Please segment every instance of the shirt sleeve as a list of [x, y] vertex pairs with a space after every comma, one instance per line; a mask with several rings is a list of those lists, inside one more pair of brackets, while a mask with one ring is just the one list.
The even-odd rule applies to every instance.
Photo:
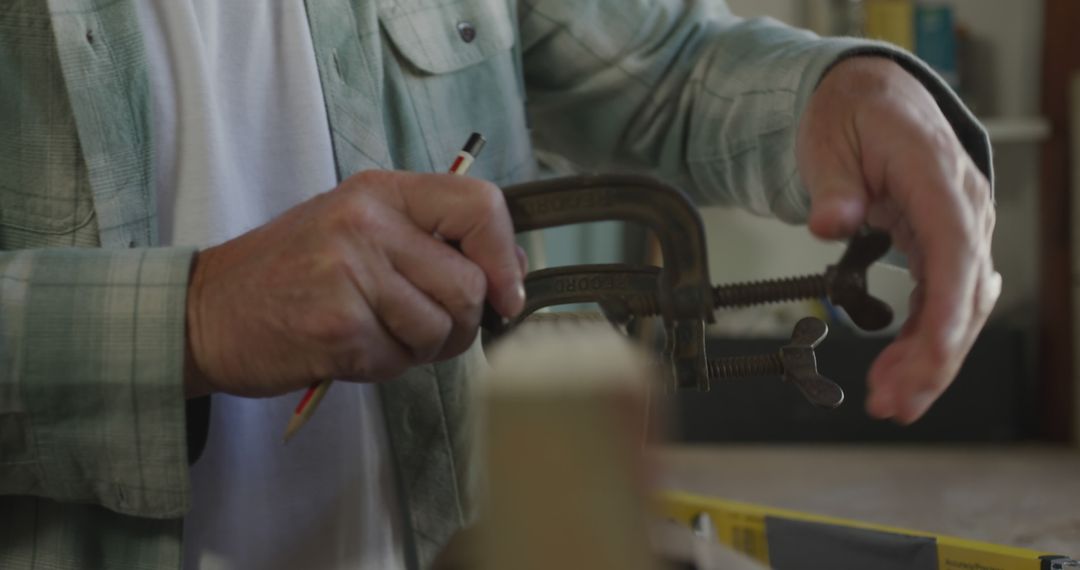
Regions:
[[124, 250], [78, 249], [49, 249], [0, 252], [0, 495], [34, 495], [60, 501], [98, 504], [119, 513], [156, 518], [180, 517], [189, 504], [188, 448], [183, 381], [186, 293], [193, 250], [180, 247]]
[[977, 166], [993, 181], [989, 143], [984, 130], [944, 82], [934, 72], [911, 55], [891, 45], [852, 38], [823, 38], [769, 19], [741, 19], [724, 10], [714, 14], [699, 0], [520, 0], [521, 43], [530, 118], [537, 148], [563, 156], [586, 169], [609, 168], [651, 171], [686, 190], [701, 205], [734, 205], [791, 222], [805, 221], [810, 201], [796, 169], [795, 136], [801, 115], [820, 80], [833, 64], [847, 57], [866, 55], [891, 57], [921, 81], [933, 95]]

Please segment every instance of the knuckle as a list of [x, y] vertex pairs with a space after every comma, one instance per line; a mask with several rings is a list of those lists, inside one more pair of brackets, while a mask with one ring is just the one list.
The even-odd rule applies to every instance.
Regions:
[[392, 182], [393, 173], [389, 171], [373, 169], [362, 171], [354, 175], [351, 179], [355, 186], [360, 190], [366, 190], [384, 187]]
[[348, 245], [337, 239], [327, 239], [317, 251], [316, 255], [318, 256], [319, 264], [328, 271], [333, 278], [344, 275], [346, 276], [352, 273], [352, 267], [349, 261]]
[[310, 304], [318, 309], [317, 313], [333, 313], [334, 319], [345, 319], [352, 310], [352, 316], [358, 316], [358, 309], [350, 307], [358, 301], [356, 297], [358, 289], [361, 295], [371, 295], [377, 293], [377, 288], [368, 284], [370, 280], [365, 278], [370, 272], [360, 261], [359, 249], [367, 247], [365, 240], [359, 239], [350, 242], [337, 236], [330, 236], [315, 248], [305, 254], [310, 257], [309, 262], [293, 271], [301, 274], [292, 277], [302, 282], [302, 289], [294, 290], [294, 295], [301, 296], [309, 300]]
[[479, 211], [489, 218], [499, 214], [506, 209], [505, 198], [500, 188], [494, 184], [488, 181], [478, 181], [476, 195], [477, 207]]
[[484, 301], [487, 287], [486, 276], [480, 268], [470, 263], [461, 271], [456, 280], [457, 290], [449, 308], [454, 314], [460, 317], [466, 314], [471, 321], [473, 314], [478, 312]]
[[479, 329], [475, 327], [458, 329], [448, 340], [445, 347], [438, 357], [441, 359], [447, 359], [452, 358], [461, 354], [471, 347], [474, 343], [476, 338], [479, 333]]
[[429, 362], [435, 360], [445, 344], [453, 328], [453, 323], [449, 316], [440, 311], [431, 316], [426, 322], [416, 328], [408, 341], [409, 346], [417, 362]]
[[379, 206], [375, 200], [365, 197], [358, 197], [357, 199], [349, 201], [348, 204], [336, 211], [337, 229], [351, 233], [359, 233], [369, 235], [378, 235], [385, 224], [385, 217], [381, 214]]
[[396, 173], [390, 171], [370, 170], [355, 174], [345, 185], [352, 191], [338, 194], [338, 199], [329, 205], [330, 211], [326, 216], [335, 222], [338, 229], [356, 231], [374, 231], [385, 226], [389, 217], [387, 209], [395, 204], [394, 197], [387, 193], [397, 186]]
[[935, 124], [922, 127], [927, 130], [927, 141], [930, 150], [939, 156], [951, 158], [954, 161], [958, 159], [962, 160], [967, 158], [967, 154], [963, 149], [953, 131], [948, 125]]
[[965, 259], [978, 259], [981, 249], [983, 249], [986, 236], [983, 226], [983, 220], [973, 215], [965, 215], [956, 221], [956, 242], [955, 246]]
[[408, 363], [402, 361], [393, 351], [385, 350], [371, 350], [371, 347], [385, 346], [386, 341], [384, 333], [372, 322], [367, 326], [361, 325], [349, 344], [343, 347], [343, 352], [347, 361], [345, 365], [350, 379], [369, 381], [381, 381], [396, 377], [408, 367]]
[[354, 211], [360, 210], [363, 200], [356, 196], [337, 196], [325, 206], [328, 211], [320, 212], [320, 216], [326, 227], [333, 231], [347, 230], [351, 225]]

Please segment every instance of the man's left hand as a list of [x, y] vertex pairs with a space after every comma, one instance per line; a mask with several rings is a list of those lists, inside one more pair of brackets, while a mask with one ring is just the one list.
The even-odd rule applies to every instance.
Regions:
[[995, 215], [990, 184], [970, 158], [931, 95], [918, 80], [890, 59], [875, 57], [856, 57], [840, 62], [828, 72], [813, 95], [800, 124], [797, 146], [798, 167], [811, 198], [810, 231], [823, 239], [838, 239], [851, 236], [863, 222], [890, 232], [895, 247], [907, 255], [910, 272], [917, 283], [911, 296], [910, 316], [896, 339], [877, 358], [868, 375], [869, 395], [866, 405], [869, 414], [907, 424], [919, 419], [951, 383], [1001, 293], [1001, 278], [992, 265], [991, 244]]

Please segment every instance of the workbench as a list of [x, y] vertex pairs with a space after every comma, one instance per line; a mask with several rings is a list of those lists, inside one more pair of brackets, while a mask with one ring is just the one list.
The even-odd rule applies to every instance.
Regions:
[[[661, 466], [661, 487], [709, 496], [1034, 549], [1080, 557], [1080, 451], [1074, 449], [1030, 446], [829, 446], [811, 445], [743, 446], [671, 446], [653, 452]], [[760, 566], [728, 556], [722, 567], [732, 570], [754, 569]]]

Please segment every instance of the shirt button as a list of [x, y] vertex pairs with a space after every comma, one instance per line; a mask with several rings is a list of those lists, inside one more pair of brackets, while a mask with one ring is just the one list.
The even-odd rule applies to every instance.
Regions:
[[465, 43], [469, 43], [473, 42], [476, 36], [476, 27], [470, 22], [466, 21], [462, 21], [457, 24], [457, 28], [460, 37]]

